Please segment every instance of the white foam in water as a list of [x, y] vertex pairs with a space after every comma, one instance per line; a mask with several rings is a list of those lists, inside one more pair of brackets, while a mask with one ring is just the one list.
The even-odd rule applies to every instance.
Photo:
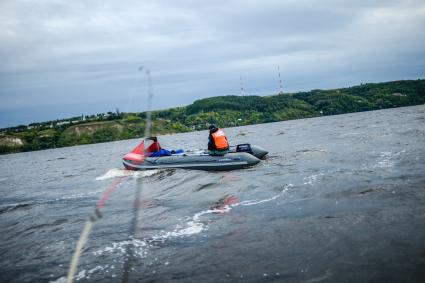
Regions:
[[[119, 253], [123, 255], [126, 253], [127, 246], [131, 244], [135, 247], [134, 251], [135, 255], [141, 258], [146, 257], [147, 253], [146, 248], [148, 245], [145, 241], [136, 239], [118, 242], [113, 243], [111, 247], [107, 247], [101, 250], [92, 253], [97, 256], [101, 255], [105, 253]], [[114, 265], [107, 265], [101, 266], [97, 266], [89, 270], [84, 269], [74, 276], [74, 281], [78, 281], [85, 278], [88, 279], [91, 275], [101, 271], [109, 272], [109, 271], [115, 269]], [[66, 283], [66, 275], [53, 281], [49, 281], [52, 283]], [[112, 277], [116, 277], [113, 274]]]
[[375, 165], [373, 165], [373, 168], [389, 168], [394, 167], [395, 163], [394, 159], [401, 155], [401, 154], [405, 153], [406, 150], [404, 148], [402, 151], [398, 152], [388, 152], [390, 151], [381, 152], [379, 157]]
[[99, 181], [120, 177], [126, 177], [130, 176], [135, 178], [139, 178], [148, 177], [158, 173], [160, 171], [156, 169], [155, 170], [137, 171], [122, 169], [116, 168], [112, 168], [114, 169], [111, 169], [103, 175], [96, 178], [95, 180]]
[[[293, 186], [292, 183], [284, 186], [283, 190], [279, 193], [269, 198], [258, 200], [248, 200], [223, 206], [223, 207], [205, 210], [194, 214], [193, 216], [187, 218], [187, 222], [183, 225], [176, 225], [175, 229], [171, 231], [162, 233], [151, 237], [150, 240], [157, 243], [159, 241], [164, 242], [167, 240], [174, 238], [189, 237], [193, 235], [198, 234], [208, 229], [207, 222], [201, 220], [202, 217], [209, 214], [216, 214], [230, 212], [234, 207], [243, 206], [249, 206], [256, 205], [273, 201], [279, 198]], [[150, 241], [135, 239], [130, 240], [111, 243], [112, 245], [93, 252], [94, 256], [98, 256], [109, 253], [120, 254], [125, 255], [127, 247], [130, 244], [134, 246], [134, 253], [140, 258], [144, 258], [147, 256], [149, 247], [153, 246]], [[104, 267], [98, 266], [87, 271], [85, 270], [80, 271], [74, 278], [77, 281], [84, 278], [88, 278], [92, 274], [99, 271], [107, 271], [113, 267], [106, 265]], [[66, 277], [62, 277], [52, 282], [56, 283], [61, 283], [66, 281]]]
[[142, 178], [151, 176], [159, 173], [160, 171], [160, 169], [152, 169], [154, 170], [138, 171], [130, 171], [132, 172], [131, 176], [135, 178]]
[[[111, 267], [108, 265], [104, 265], [106, 266], [97, 266], [87, 271], [85, 269], [81, 270], [78, 274], [74, 276], [74, 281], [78, 281], [84, 278], [88, 278], [93, 274], [96, 272], [107, 270]], [[61, 277], [53, 281], [50, 281], [50, 283], [65, 283], [66, 281], [66, 277], [64, 276], [65, 277]]]
[[126, 252], [127, 246], [131, 244], [135, 247], [134, 251], [136, 255], [137, 255], [141, 258], [145, 257], [147, 253], [146, 248], [148, 245], [146, 241], [135, 239], [131, 239], [133, 240], [129, 240], [117, 242], [112, 243], [112, 246], [104, 248], [104, 249], [93, 252], [93, 254], [97, 256], [101, 255], [105, 253], [116, 253], [125, 254]]
[[312, 184], [317, 181], [318, 178], [324, 175], [324, 173], [319, 173], [319, 174], [308, 176], [310, 177], [305, 177], [304, 180], [306, 182], [302, 183], [305, 185], [309, 185]]
[[[232, 204], [226, 205], [220, 208], [210, 209], [199, 212], [188, 218], [187, 222], [183, 225], [176, 225], [175, 229], [171, 231], [162, 233], [151, 237], [152, 241], [165, 241], [172, 238], [182, 237], [186, 237], [201, 233], [203, 231], [208, 229], [208, 225], [201, 220], [202, 216], [210, 214], [215, 214], [228, 212], [235, 207], [256, 205], [276, 200], [284, 194], [293, 185], [291, 184], [285, 186], [283, 190], [278, 194], [266, 199], [258, 200], [248, 200]], [[137, 252], [141, 257], [146, 256], [146, 251], [143, 249], [150, 246], [146, 241], [136, 240], [130, 241], [124, 241], [113, 243], [111, 247], [107, 247], [102, 250], [94, 252], [95, 255], [100, 255], [107, 252], [112, 252], [125, 253], [126, 246], [132, 242], [139, 251]]]
[[66, 281], [66, 277], [64, 276], [65, 277], [61, 277], [55, 280], [51, 281], [48, 282], [52, 283], [65, 283]]
[[105, 190], [101, 189], [97, 189], [99, 190], [93, 190], [87, 191], [83, 193], [71, 194], [72, 195], [63, 196], [59, 198], [55, 199], [55, 201], [57, 201], [73, 199], [85, 198], [92, 195], [97, 195], [103, 192]]
[[239, 206], [246, 206], [257, 205], [263, 203], [269, 202], [275, 200], [284, 194], [293, 184], [288, 184], [290, 185], [285, 185], [283, 190], [278, 194], [269, 198], [260, 200], [249, 200], [236, 203], [232, 204], [224, 205], [223, 207], [219, 208], [205, 210], [197, 213], [192, 217], [189, 220], [183, 228], [178, 224], [173, 231], [169, 232], [159, 235], [153, 237], [154, 240], [160, 240], [164, 241], [171, 238], [176, 237], [185, 237], [200, 233], [209, 228], [205, 223], [201, 221], [201, 217], [208, 214], [213, 214], [229, 212], [233, 208]]

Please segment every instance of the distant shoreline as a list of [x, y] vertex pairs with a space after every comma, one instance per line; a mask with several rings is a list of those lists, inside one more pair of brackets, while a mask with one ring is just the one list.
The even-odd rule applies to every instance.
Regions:
[[[165, 134], [187, 132], [207, 129], [209, 123], [214, 123], [222, 127], [231, 127], [289, 120], [341, 114], [425, 104], [425, 79], [396, 81], [381, 83], [368, 83], [346, 88], [327, 90], [312, 90], [308, 92], [290, 93], [284, 93], [268, 96], [220, 96], [197, 100], [188, 106], [152, 111], [153, 122], [152, 127], [152, 134]], [[128, 113], [117, 112], [111, 112], [32, 124], [0, 129], [0, 154], [4, 154], [96, 143], [129, 139], [144, 136], [144, 132], [146, 112]]]

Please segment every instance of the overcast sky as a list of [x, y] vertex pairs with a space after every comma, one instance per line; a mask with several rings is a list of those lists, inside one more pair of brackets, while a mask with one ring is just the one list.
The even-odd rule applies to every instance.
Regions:
[[394, 1], [390, 0], [345, 0], [207, 1], [118, 1], [98, 1], [0, 0], [0, 127], [110, 111], [146, 111], [147, 81], [145, 74], [137, 70], [142, 65], [147, 67], [153, 75], [154, 89], [153, 109], [160, 109], [189, 104], [199, 98], [233, 94], [240, 95], [241, 76], [245, 94], [268, 95], [279, 92], [278, 65], [281, 73], [284, 92], [345, 87], [362, 83], [421, 78], [425, 78], [425, 0]]

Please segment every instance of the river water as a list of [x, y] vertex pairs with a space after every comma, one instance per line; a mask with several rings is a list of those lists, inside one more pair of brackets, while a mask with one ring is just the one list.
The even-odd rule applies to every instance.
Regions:
[[[103, 217], [95, 222], [87, 244], [81, 256], [75, 279], [79, 282], [121, 282], [127, 245], [134, 245], [135, 261], [130, 272], [131, 281], [146, 282], [329, 282], [424, 282], [425, 272], [425, 105], [411, 107], [324, 117], [225, 129], [231, 144], [247, 142], [264, 147], [270, 152], [268, 158], [252, 168], [227, 172], [210, 172], [183, 170], [158, 170], [134, 173], [122, 169], [121, 157], [138, 144], [139, 139], [0, 156], [0, 282], [64, 282], [75, 246], [85, 223], [103, 192], [113, 184], [118, 185], [102, 209]], [[159, 136], [161, 146], [171, 149], [206, 148], [207, 131], [189, 133]], [[136, 239], [129, 242], [129, 229], [133, 215], [132, 208], [136, 187], [141, 189], [140, 216]]]

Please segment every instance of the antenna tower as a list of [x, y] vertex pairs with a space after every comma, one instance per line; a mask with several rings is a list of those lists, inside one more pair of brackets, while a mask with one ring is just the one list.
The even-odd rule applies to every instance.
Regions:
[[240, 84], [241, 94], [242, 96], [245, 95], [244, 88], [243, 84], [242, 77], [240, 77]]
[[278, 70], [279, 84], [279, 94], [282, 94], [283, 92], [282, 82], [281, 77], [280, 70], [280, 66], [278, 66]]

